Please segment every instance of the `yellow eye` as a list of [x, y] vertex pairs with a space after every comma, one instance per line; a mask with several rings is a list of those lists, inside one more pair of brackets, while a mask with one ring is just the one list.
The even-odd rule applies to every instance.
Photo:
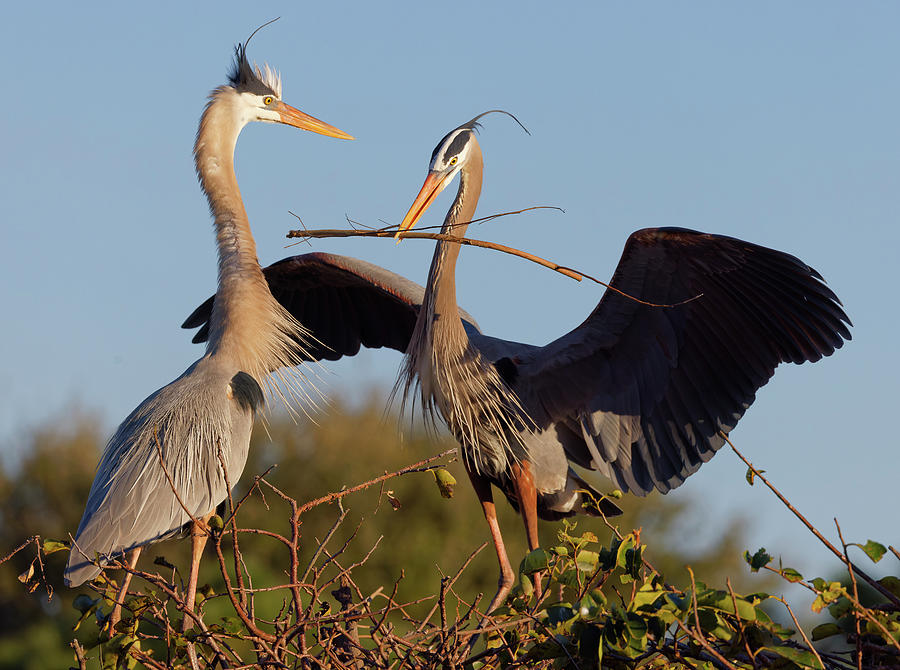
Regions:
[[272, 104], [274, 100], [274, 96], [265, 96], [263, 100], [264, 105], [268, 106]]
[[454, 165], [458, 162], [458, 158], [455, 156], [451, 158], [449, 162], [449, 165]]

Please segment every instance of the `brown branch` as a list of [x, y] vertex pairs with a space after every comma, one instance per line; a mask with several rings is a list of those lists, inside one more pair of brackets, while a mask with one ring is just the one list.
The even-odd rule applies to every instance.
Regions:
[[699, 611], [697, 603], [696, 590], [696, 584], [693, 569], [689, 566], [685, 566], [690, 575], [691, 583], [691, 597], [697, 631], [696, 633], [683, 625], [680, 620], [676, 618], [675, 623], [686, 632], [705, 649], [721, 663], [731, 670], [739, 670], [726, 659], [713, 647], [708, 642], [703, 634], [699, 619]]
[[[478, 554], [487, 547], [488, 542], [484, 542], [470, 554], [449, 582], [449, 587], [451, 588]], [[438, 603], [435, 604], [430, 611], [422, 620], [415, 633], [420, 633], [422, 631], [436, 611], [438, 607]]]
[[199, 520], [194, 517], [183, 501], [167, 468], [164, 459], [161, 444], [158, 435], [158, 429], [155, 425], [153, 430], [155, 443], [160, 464], [172, 491], [175, 496], [177, 501], [185, 513], [195, 525], [200, 526]]
[[[498, 251], [525, 259], [562, 274], [577, 281], [585, 279], [602, 286], [630, 300], [646, 306], [668, 308], [679, 306], [693, 301], [702, 297], [702, 293], [682, 301], [669, 304], [660, 304], [642, 300], [623, 291], [584, 272], [567, 267], [522, 250], [492, 242], [456, 236], [443, 233], [433, 233], [417, 231], [406, 231], [400, 232], [395, 228], [384, 228], [375, 230], [344, 229], [292, 230], [287, 233], [287, 238], [301, 238], [305, 240], [316, 238], [372, 237], [383, 238], [414, 239], [425, 239], [448, 242]], [[495, 215], [491, 218], [520, 212], [511, 212]]]
[[221, 536], [217, 534], [214, 538], [214, 546], [218, 560], [221, 573], [223, 577], [228, 595], [234, 609], [244, 625], [254, 636], [261, 640], [271, 643], [277, 641], [277, 637], [258, 628], [254, 621], [250, 619], [246, 611], [235, 595], [233, 586], [228, 574], [224, 556], [221, 546]]
[[[862, 670], [862, 652], [861, 647], [862, 641], [860, 627], [860, 618], [856, 615], [854, 619], [855, 624], [856, 642], [857, 670]], [[854, 599], [859, 600], [858, 584], [851, 563], [848, 567], [848, 571], [853, 589]], [[844, 540], [840, 526], [835, 516], [834, 521], [837, 530], [838, 536], [841, 542], [845, 558], [849, 559], [848, 546]]]
[[453, 453], [457, 450], [454, 448], [443, 452], [396, 471], [382, 475], [361, 484], [326, 495], [308, 502], [301, 506], [297, 512], [301, 515], [314, 507], [336, 501], [352, 493], [368, 488], [385, 480], [411, 473], [428, 471], [433, 468], [423, 467]]
[[[229, 478], [226, 465], [220, 443], [218, 443], [216, 454], [221, 467], [226, 488], [229, 514], [233, 533], [232, 542], [235, 574], [236, 578], [242, 606], [247, 607], [245, 587], [241, 567], [242, 561], [239, 547], [238, 530], [236, 519], [236, 511]], [[253, 603], [251, 598], [250, 609], [250, 617], [254, 618], [253, 609]], [[204, 529], [208, 535], [211, 534], [208, 527]]]
[[[73, 639], [69, 646], [73, 648], [75, 656], [79, 665], [79, 670], [86, 670], [87, 666], [87, 662], [84, 653], [84, 649], [77, 639]], [[27, 545], [31, 540], [28, 540], [25, 544]]]
[[39, 542], [40, 536], [38, 535], [34, 535], [29, 538], [25, 540], [17, 547], [0, 560], [0, 564], [1, 564], [9, 560], [18, 553], [30, 544], [34, 542], [35, 543]]
[[776, 596], [770, 596], [783, 604], [789, 613], [797, 629], [809, 649], [818, 660], [821, 668], [824, 670], [826, 667], [821, 657], [806, 634], [803, 630], [791, 607], [782, 597]]
[[742, 643], [751, 661], [753, 668], [757, 667], [756, 660], [751, 650], [746, 636], [746, 632], [742, 617], [739, 615], [736, 596], [732, 586], [730, 578], [726, 578], [726, 585], [731, 598], [736, 620], [738, 624]]
[[847, 568], [853, 570], [886, 598], [896, 605], [900, 607], [900, 599], [853, 563], [819, 532], [786, 498], [768, 479], [764, 477], [736, 447], [724, 432], [719, 431], [719, 435], [726, 441], [734, 452], [779, 499], [828, 549], [844, 563]]

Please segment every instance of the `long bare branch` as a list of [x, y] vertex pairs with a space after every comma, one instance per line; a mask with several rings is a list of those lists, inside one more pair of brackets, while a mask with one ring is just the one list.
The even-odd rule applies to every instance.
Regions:
[[862, 578], [892, 603], [900, 607], [900, 599], [853, 563], [818, 531], [787, 499], [774, 485], [769, 482], [735, 446], [725, 433], [720, 431], [719, 435], [726, 441], [734, 452], [779, 499], [826, 547], [849, 568]]
[[[585, 279], [602, 286], [632, 301], [651, 307], [668, 308], [679, 306], [700, 298], [704, 294], [698, 294], [680, 302], [665, 304], [648, 302], [631, 295], [582, 271], [567, 267], [528, 252], [497, 243], [446, 234], [420, 231], [399, 231], [395, 226], [377, 229], [311, 229], [292, 230], [287, 233], [287, 238], [299, 238], [302, 242], [314, 238], [331, 238], [366, 237], [408, 239], [424, 239], [448, 242], [499, 251], [525, 259], [560, 273], [577, 281]], [[530, 207], [522, 210], [493, 215], [485, 219], [519, 213], [545, 207]]]

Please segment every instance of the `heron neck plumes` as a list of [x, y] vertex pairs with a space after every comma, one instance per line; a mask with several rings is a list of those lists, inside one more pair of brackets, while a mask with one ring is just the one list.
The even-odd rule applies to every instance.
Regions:
[[296, 344], [307, 336], [305, 330], [272, 296], [257, 259], [256, 248], [234, 170], [234, 152], [238, 135], [249, 120], [238, 94], [228, 86], [215, 90], [201, 118], [194, 150], [197, 171], [201, 186], [207, 197], [215, 228], [218, 253], [218, 287], [210, 322], [210, 333], [207, 348], [208, 355], [226, 356], [239, 368], [264, 383], [270, 371], [300, 363]]
[[[441, 240], [436, 243], [436, 247], [429, 273], [422, 311], [419, 318], [420, 323], [427, 307], [432, 313], [447, 315], [440, 323], [440, 330], [451, 329], [467, 343], [467, 339], [458, 312], [455, 275], [456, 265], [462, 245]], [[464, 237], [469, 224], [474, 216], [480, 196], [483, 178], [483, 160], [478, 142], [473, 140], [469, 160], [460, 172], [460, 182], [457, 195], [445, 218], [441, 233], [460, 237]], [[426, 327], [432, 327], [436, 319], [430, 318]]]
[[[522, 426], [522, 411], [514, 392], [504, 383], [493, 364], [471, 342], [460, 318], [456, 299], [455, 268], [461, 245], [438, 240], [430, 269], [425, 294], [398, 384], [403, 386], [406, 400], [415, 386], [419, 386], [424, 410], [431, 414], [437, 408], [460, 443], [467, 467], [477, 472], [499, 474], [523, 455], [524, 447], [517, 435]], [[475, 142], [469, 160], [461, 170], [459, 191], [445, 219], [441, 233], [462, 237], [474, 215], [481, 189], [483, 168], [480, 148]]]

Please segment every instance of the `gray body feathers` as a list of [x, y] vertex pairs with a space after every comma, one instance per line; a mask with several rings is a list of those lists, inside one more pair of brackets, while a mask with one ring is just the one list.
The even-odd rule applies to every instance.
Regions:
[[259, 384], [247, 373], [226, 371], [208, 356], [194, 363], [182, 376], [150, 396], [124, 420], [105, 448], [94, 480], [65, 575], [67, 585], [75, 587], [95, 577], [101, 570], [91, 562], [98, 553], [103, 560], [143, 545], [178, 535], [185, 524], [209, 514], [227, 495], [226, 479], [218, 457], [220, 448], [232, 486], [236, 483], [245, 465], [254, 415], [263, 398]]

